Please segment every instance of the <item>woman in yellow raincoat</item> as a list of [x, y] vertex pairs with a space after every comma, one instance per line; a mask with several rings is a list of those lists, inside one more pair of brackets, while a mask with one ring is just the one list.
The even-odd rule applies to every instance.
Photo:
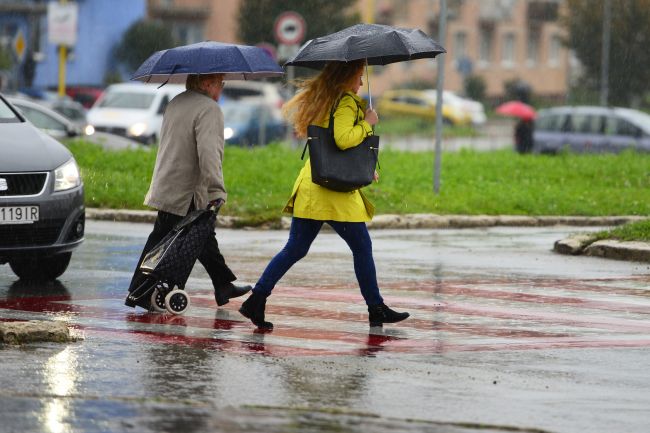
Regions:
[[[328, 223], [346, 242], [352, 251], [356, 276], [369, 312], [370, 326], [380, 326], [384, 323], [393, 323], [406, 319], [410, 314], [395, 312], [385, 305], [378, 289], [371, 241], [365, 222], [370, 221], [374, 214], [374, 207], [361, 191], [339, 192], [327, 189], [312, 182], [310, 161], [308, 159], [294, 184], [293, 191], [284, 211], [293, 215], [291, 227], [287, 244], [271, 261], [256, 284], [250, 296], [242, 305], [239, 311], [260, 328], [270, 329], [273, 325], [265, 320], [265, 306], [267, 298], [276, 284], [293, 264], [305, 256], [323, 224]], [[373, 133], [372, 128], [378, 121], [377, 113], [371, 109], [356, 95], [362, 84], [363, 61], [346, 63], [330, 62], [318, 76], [301, 83], [301, 90], [283, 106], [283, 113], [294, 125], [298, 137], [306, 137], [308, 125], [315, 124], [328, 128], [330, 111], [335, 105], [334, 120], [334, 137], [338, 148], [345, 149], [356, 146]]]

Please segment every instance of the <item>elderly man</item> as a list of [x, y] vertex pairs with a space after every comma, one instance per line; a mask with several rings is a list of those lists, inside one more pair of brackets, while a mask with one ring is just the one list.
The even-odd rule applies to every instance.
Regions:
[[[137, 270], [145, 255], [169, 233], [178, 222], [191, 210], [205, 208], [210, 204], [220, 204], [226, 201], [227, 196], [223, 181], [222, 164], [224, 150], [223, 115], [217, 103], [224, 85], [223, 74], [188, 75], [186, 86], [186, 91], [178, 95], [168, 104], [163, 119], [160, 144], [150, 187], [143, 204], [158, 210], [157, 220], [144, 248], [129, 288], [129, 293], [139, 286], [146, 278]], [[208, 272], [214, 286], [216, 303], [220, 306], [228, 303], [230, 298], [241, 296], [251, 290], [251, 285], [239, 286], [233, 284], [236, 278], [220, 253], [216, 237], [212, 235], [198, 259]], [[137, 305], [149, 309], [149, 299], [142, 299]], [[137, 304], [127, 298], [126, 305], [133, 307]]]

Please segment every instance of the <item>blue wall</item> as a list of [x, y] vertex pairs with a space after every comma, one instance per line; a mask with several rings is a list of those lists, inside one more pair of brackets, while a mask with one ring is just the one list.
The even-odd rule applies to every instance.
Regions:
[[[146, 0], [78, 0], [78, 35], [73, 58], [69, 59], [66, 66], [66, 85], [103, 85], [106, 72], [117, 68], [111, 55], [113, 47], [120, 42], [123, 34], [132, 23], [146, 16]], [[54, 88], [58, 86], [58, 54], [57, 47], [47, 42], [47, 32], [46, 17], [42, 17], [44, 21], [42, 46], [45, 56], [37, 65], [34, 83], [34, 87]]]

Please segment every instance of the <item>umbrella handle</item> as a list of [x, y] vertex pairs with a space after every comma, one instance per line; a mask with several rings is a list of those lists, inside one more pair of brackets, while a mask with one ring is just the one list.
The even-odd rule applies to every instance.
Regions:
[[367, 58], [365, 63], [366, 71], [366, 79], [368, 88], [369, 104], [369, 108], [371, 109], [373, 108], [372, 103], [372, 98], [370, 86], [369, 75], [369, 71], [368, 67]]

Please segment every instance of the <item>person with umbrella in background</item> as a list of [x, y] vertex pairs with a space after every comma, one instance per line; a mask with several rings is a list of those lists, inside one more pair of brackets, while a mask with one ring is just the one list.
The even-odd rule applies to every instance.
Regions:
[[536, 117], [536, 113], [533, 107], [521, 101], [510, 101], [500, 105], [496, 108], [496, 112], [503, 115], [518, 118], [514, 131], [515, 150], [519, 153], [523, 154], [532, 152], [533, 146], [534, 118]]
[[[308, 159], [295, 182], [291, 196], [284, 210], [293, 215], [288, 241], [285, 246], [271, 261], [256, 284], [250, 296], [241, 306], [240, 312], [261, 329], [270, 329], [273, 325], [265, 320], [265, 307], [267, 298], [276, 284], [295, 263], [305, 256], [324, 223], [330, 225], [352, 250], [355, 271], [362, 295], [368, 307], [370, 325], [375, 326], [402, 321], [410, 316], [405, 312], [398, 313], [386, 306], [379, 292], [372, 250], [372, 244], [365, 222], [370, 221], [374, 213], [374, 207], [360, 190], [349, 192], [339, 192], [328, 189], [312, 182], [310, 162]], [[359, 145], [365, 137], [373, 133], [372, 128], [378, 121], [377, 113], [372, 109], [366, 109], [366, 104], [356, 95], [361, 86], [365, 61], [331, 62], [317, 76], [302, 83], [300, 92], [285, 104], [282, 111], [288, 119], [293, 122], [296, 135], [305, 139], [308, 125], [316, 123], [324, 127], [329, 127], [330, 111], [334, 108], [334, 137], [338, 146], [343, 149]]]
[[[134, 75], [133, 79], [151, 82], [185, 82], [186, 91], [173, 98], [166, 107], [163, 117], [160, 142], [150, 188], [145, 198], [145, 204], [158, 210], [157, 219], [144, 247], [129, 288], [129, 293], [141, 285], [146, 278], [139, 270], [145, 255], [165, 237], [184, 216], [194, 209], [202, 209], [212, 206], [219, 208], [227, 199], [222, 170], [224, 147], [224, 123], [222, 111], [217, 103], [227, 78], [254, 78], [260, 76], [282, 75], [283, 71], [264, 51], [256, 47], [242, 46], [208, 41], [157, 52], [144, 62]], [[251, 290], [251, 285], [235, 285], [236, 276], [227, 265], [219, 249], [214, 230], [198, 259], [208, 272], [213, 284], [216, 303], [220, 306], [228, 303], [229, 299], [243, 295]], [[127, 298], [126, 305], [134, 307], [133, 302]], [[139, 306], [150, 309], [144, 300]]]

